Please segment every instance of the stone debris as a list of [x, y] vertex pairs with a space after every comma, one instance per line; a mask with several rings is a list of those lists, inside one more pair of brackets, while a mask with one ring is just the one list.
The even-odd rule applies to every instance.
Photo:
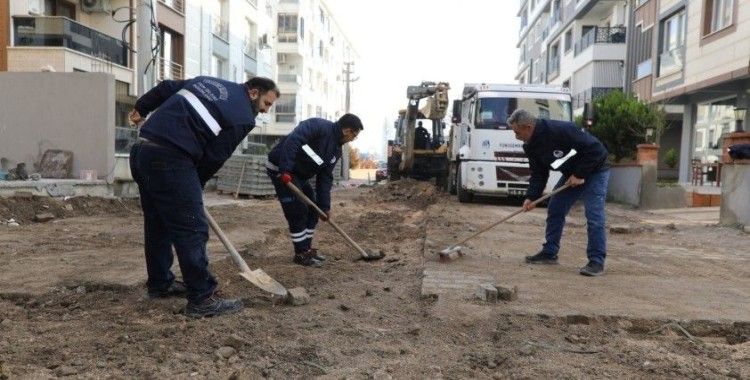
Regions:
[[55, 215], [51, 213], [41, 213], [35, 215], [34, 220], [36, 222], [42, 223], [45, 222], [55, 219]]
[[475, 292], [475, 296], [481, 300], [487, 302], [496, 302], [498, 298], [498, 290], [493, 284], [486, 283], [482, 284], [479, 284]]
[[296, 287], [288, 290], [288, 297], [287, 299], [290, 304], [294, 306], [299, 306], [308, 304], [310, 300], [310, 297], [305, 288], [301, 287]]
[[217, 359], [228, 359], [234, 355], [236, 354], [236, 350], [232, 347], [226, 346], [224, 346], [216, 350], [214, 354]]

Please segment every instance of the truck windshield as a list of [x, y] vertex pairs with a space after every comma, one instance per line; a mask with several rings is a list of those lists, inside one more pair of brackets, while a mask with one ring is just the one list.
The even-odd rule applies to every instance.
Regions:
[[510, 114], [518, 108], [524, 109], [532, 113], [538, 118], [568, 121], [572, 121], [571, 114], [571, 105], [569, 101], [546, 99], [522, 98], [504, 98], [488, 97], [479, 99], [475, 124], [477, 129], [509, 129], [507, 123], [507, 119]]

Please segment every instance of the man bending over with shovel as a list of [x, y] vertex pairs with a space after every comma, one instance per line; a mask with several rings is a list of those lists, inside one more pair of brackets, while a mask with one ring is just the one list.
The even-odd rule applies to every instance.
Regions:
[[[142, 124], [138, 141], [131, 149], [130, 166], [133, 177], [138, 185], [144, 218], [145, 253], [148, 278], [148, 294], [152, 299], [186, 294], [188, 302], [185, 312], [187, 316], [196, 318], [234, 312], [243, 308], [240, 300], [223, 299], [215, 295], [217, 282], [209, 271], [206, 250], [208, 227], [203, 205], [202, 188], [231, 155], [237, 146], [254, 127], [256, 114], [267, 112], [280, 94], [273, 80], [257, 77], [241, 84], [210, 77], [197, 77], [192, 79], [179, 81], [165, 80], [138, 99], [129, 116], [130, 121], [137, 125]], [[171, 269], [173, 261], [172, 246], [174, 246], [184, 281], [184, 285], [176, 281]]]
[[531, 201], [540, 197], [547, 183], [550, 169], [560, 171], [564, 175], [554, 188], [567, 184], [571, 187], [550, 198], [546, 223], [545, 243], [540, 252], [535, 255], [526, 257], [526, 262], [533, 264], [557, 264], [558, 254], [565, 218], [574, 203], [583, 198], [587, 222], [588, 242], [587, 248], [588, 264], [580, 269], [580, 274], [587, 276], [599, 276], [604, 274], [604, 264], [606, 253], [605, 206], [609, 177], [609, 167], [607, 163], [608, 152], [600, 141], [571, 122], [537, 119], [526, 110], [518, 109], [507, 120], [518, 139], [524, 142], [523, 148], [529, 160], [531, 176], [523, 207], [527, 212], [535, 207]]
[[[341, 157], [343, 145], [354, 140], [363, 128], [362, 123], [358, 117], [352, 114], [345, 114], [335, 123], [319, 118], [313, 118], [303, 121], [287, 136], [281, 139], [268, 155], [267, 171], [274, 185], [277, 197], [289, 226], [290, 235], [294, 248], [294, 263], [305, 266], [321, 267], [326, 258], [311, 246], [319, 215], [313, 207], [307, 205], [290, 190], [287, 184], [292, 182], [328, 216], [330, 212], [331, 202], [330, 193], [333, 181], [333, 170], [337, 161]], [[315, 176], [315, 191], [308, 181]]]

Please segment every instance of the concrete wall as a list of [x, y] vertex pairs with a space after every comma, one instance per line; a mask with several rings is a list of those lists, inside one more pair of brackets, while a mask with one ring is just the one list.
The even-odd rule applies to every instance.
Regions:
[[750, 162], [725, 164], [722, 169], [721, 193], [722, 197], [720, 212], [720, 223], [724, 225], [732, 225], [741, 224], [746, 226], [750, 225], [750, 193]]
[[76, 178], [81, 169], [96, 169], [99, 179], [113, 180], [114, 155], [115, 125], [115, 80], [111, 74], [97, 73], [0, 73], [0, 117], [0, 156], [7, 158], [13, 163], [25, 162], [30, 173], [35, 171], [34, 167], [47, 149], [71, 150], [74, 154], [72, 176]]
[[626, 204], [634, 206], [640, 206], [641, 202], [642, 170], [641, 166], [637, 165], [612, 166], [611, 171], [607, 199], [614, 202]]

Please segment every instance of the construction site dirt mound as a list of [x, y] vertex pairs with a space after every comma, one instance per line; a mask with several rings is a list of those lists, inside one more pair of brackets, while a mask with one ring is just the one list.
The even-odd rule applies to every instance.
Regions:
[[49, 213], [57, 219], [62, 218], [84, 216], [102, 216], [106, 215], [123, 216], [133, 213], [140, 213], [139, 201], [135, 199], [105, 198], [84, 196], [62, 199], [34, 196], [16, 196], [7, 198], [0, 198], [0, 221], [6, 222], [11, 219], [21, 224], [34, 222], [37, 215]]
[[388, 202], [403, 202], [410, 207], [418, 209], [425, 209], [430, 205], [436, 203], [440, 195], [440, 191], [432, 183], [424, 181], [419, 181], [407, 178], [395, 181], [389, 181], [384, 185], [376, 186], [369, 192], [363, 196], [364, 200], [371, 203]]

